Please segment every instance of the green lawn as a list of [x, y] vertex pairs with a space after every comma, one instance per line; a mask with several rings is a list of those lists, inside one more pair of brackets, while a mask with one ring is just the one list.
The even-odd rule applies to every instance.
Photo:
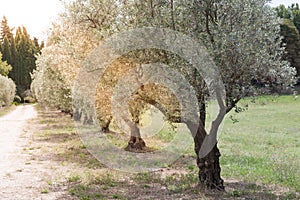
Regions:
[[[241, 179], [250, 182], [258, 182], [286, 186], [300, 192], [300, 100], [292, 96], [286, 96], [272, 97], [268, 96], [257, 98], [254, 103], [251, 99], [244, 100], [239, 104], [243, 106], [248, 105], [248, 109], [244, 112], [238, 114], [233, 111], [227, 115], [219, 140], [219, 145], [222, 155], [221, 159], [222, 173], [224, 177]], [[233, 123], [230, 116], [237, 120], [237, 123]]]

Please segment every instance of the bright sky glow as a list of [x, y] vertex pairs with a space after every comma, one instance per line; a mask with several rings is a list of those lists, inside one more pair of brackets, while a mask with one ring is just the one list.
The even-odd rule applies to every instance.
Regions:
[[[51, 22], [54, 21], [58, 13], [62, 10], [62, 6], [59, 0], [0, 0], [0, 20], [4, 15], [7, 18], [9, 26], [12, 27], [25, 26], [29, 34], [33, 37], [37, 37], [41, 40], [45, 40], [47, 31], [51, 25]], [[300, 0], [272, 0], [271, 6], [277, 6], [283, 4], [287, 6], [293, 3], [299, 3], [300, 5]]]
[[25, 26], [28, 32], [32, 38], [37, 36], [41, 40], [45, 39], [47, 30], [51, 26], [51, 22], [54, 21], [59, 12], [62, 10], [62, 6], [59, 0], [0, 0], [0, 20], [1, 22], [4, 15], [8, 19], [8, 24], [11, 28], [21, 26]]
[[292, 5], [293, 3], [297, 3], [300, 4], [300, 0], [272, 0], [271, 5], [273, 7], [279, 6], [281, 4], [285, 5], [286, 7]]

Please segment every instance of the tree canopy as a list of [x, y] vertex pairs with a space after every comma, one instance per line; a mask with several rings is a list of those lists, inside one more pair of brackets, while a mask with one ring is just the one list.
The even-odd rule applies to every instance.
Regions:
[[283, 37], [283, 44], [286, 48], [286, 54], [284, 57], [284, 59], [290, 62], [292, 66], [296, 68], [297, 70], [297, 74], [300, 75], [300, 33], [299, 35], [300, 29], [300, 12], [299, 5], [297, 4], [293, 4], [287, 8], [283, 5], [281, 5], [275, 8], [276, 11], [278, 16], [282, 19], [281, 22], [281, 34]]
[[282, 4], [275, 8], [277, 14], [280, 18], [289, 19], [292, 21], [298, 30], [299, 33], [300, 31], [300, 10], [299, 5], [300, 4], [296, 3], [290, 6], [286, 7]]
[[284, 57], [284, 59], [288, 60], [291, 64], [293, 66], [297, 69], [298, 75], [300, 74], [300, 35], [297, 29], [292, 21], [288, 19], [283, 19], [281, 25], [281, 34], [283, 37], [283, 42], [286, 48], [287, 53], [286, 54]]

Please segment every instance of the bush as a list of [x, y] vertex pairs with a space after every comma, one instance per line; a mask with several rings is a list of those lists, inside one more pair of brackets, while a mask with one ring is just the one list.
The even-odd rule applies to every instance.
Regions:
[[28, 96], [24, 98], [24, 103], [36, 103], [35, 97], [34, 99], [32, 96]]
[[16, 105], [20, 104], [22, 101], [21, 97], [17, 95], [14, 97], [14, 103], [15, 101]]
[[0, 106], [9, 106], [13, 101], [15, 96], [16, 90], [16, 86], [14, 82], [9, 78], [5, 77], [1, 75], [0, 76]]

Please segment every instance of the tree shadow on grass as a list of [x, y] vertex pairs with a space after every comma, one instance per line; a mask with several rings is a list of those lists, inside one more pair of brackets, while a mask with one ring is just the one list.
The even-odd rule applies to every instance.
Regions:
[[[32, 147], [29, 147], [31, 155], [33, 156], [35, 160], [44, 161], [64, 162], [76, 164], [85, 167], [97, 167], [101, 168], [102, 166], [87, 150], [85, 146], [82, 143], [78, 135], [74, 131], [74, 126], [71, 116], [64, 113], [58, 111], [52, 110], [46, 110], [38, 107], [38, 117], [31, 123], [35, 125], [30, 127], [33, 133], [31, 144]], [[34, 149], [39, 149], [35, 152]]]
[[226, 185], [227, 189], [225, 194], [224, 197], [229, 197], [229, 199], [257, 199], [257, 200], [261, 199], [280, 200], [295, 199], [299, 199], [300, 196], [294, 192], [291, 192], [287, 189], [269, 185], [261, 185], [254, 183], [250, 183], [234, 180], [227, 180]]
[[67, 189], [68, 195], [62, 196], [63, 199], [99, 199], [95, 197], [101, 197], [100, 199], [150, 199], [163, 199], [167, 200], [180, 199], [206, 199], [213, 200], [226, 199], [233, 200], [237, 199], [266, 200], [276, 200], [299, 199], [299, 196], [293, 193], [288, 193], [288, 192], [279, 194], [278, 191], [272, 191], [270, 188], [251, 183], [247, 183], [238, 181], [225, 183], [227, 188], [226, 192], [222, 192], [214, 190], [209, 190], [194, 183], [189, 184], [185, 178], [181, 178], [177, 180], [171, 178], [161, 179], [157, 175], [149, 176], [144, 174], [145, 178], [132, 178], [127, 177], [128, 181], [115, 180], [104, 175], [101, 177], [97, 177], [92, 181], [88, 183], [77, 182], [67, 183]]

